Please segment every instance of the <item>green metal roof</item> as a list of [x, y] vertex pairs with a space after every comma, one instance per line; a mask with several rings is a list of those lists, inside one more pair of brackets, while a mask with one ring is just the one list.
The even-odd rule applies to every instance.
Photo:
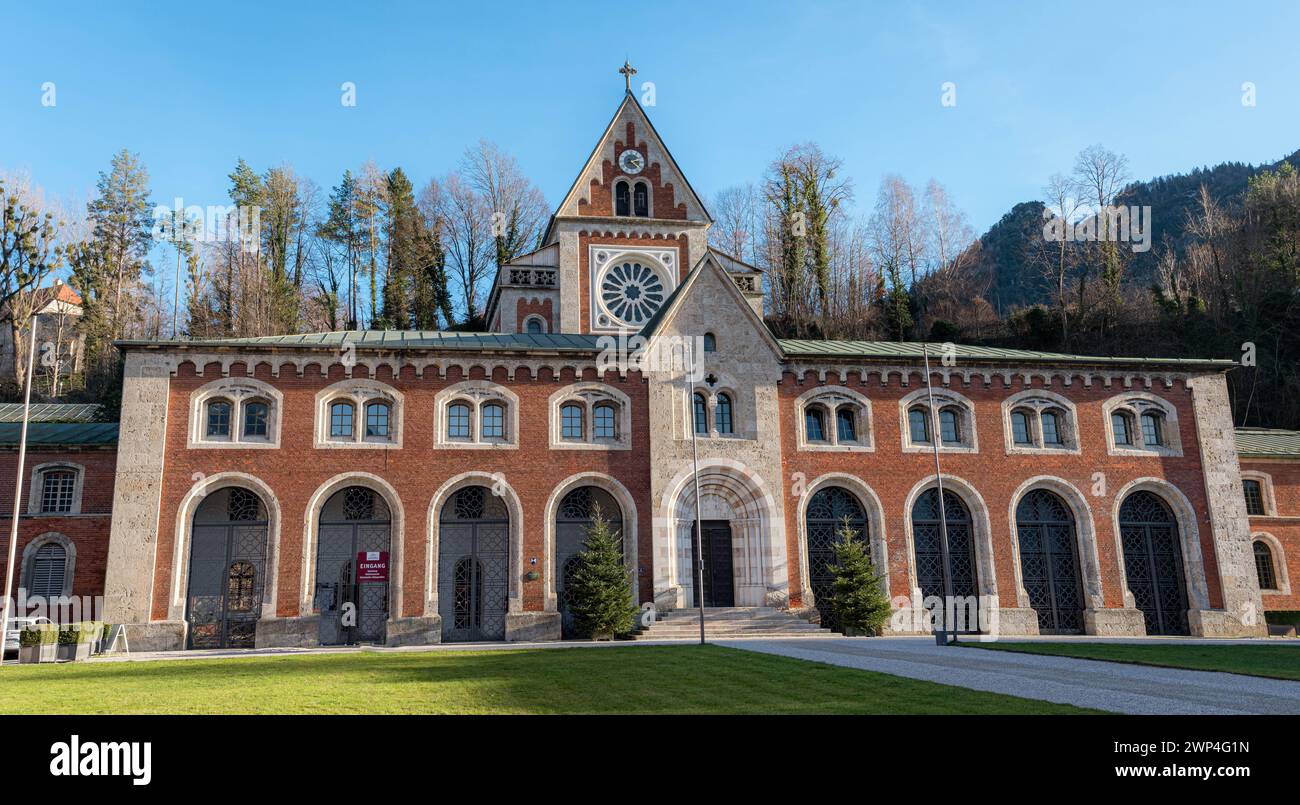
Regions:
[[[29, 422], [95, 422], [100, 414], [101, 405], [92, 403], [61, 404], [55, 403], [33, 403], [30, 407]], [[0, 423], [21, 422], [23, 417], [23, 403], [5, 403], [0, 405]]]
[[[1237, 365], [1232, 360], [1106, 356], [1087, 356], [1037, 351], [962, 345], [954, 345], [956, 358], [987, 362], [1081, 363], [1085, 364], [1198, 367], [1228, 368]], [[923, 344], [919, 342], [778, 339], [787, 357], [797, 358], [818, 357], [841, 359], [888, 359], [921, 360]], [[938, 362], [944, 354], [944, 344], [928, 343], [930, 360]]]
[[[51, 447], [79, 447], [112, 446], [117, 444], [119, 433], [119, 423], [47, 423], [35, 422], [28, 425], [28, 448], [44, 446]], [[21, 423], [2, 423], [0, 427], [0, 446], [16, 446], [20, 440]]]
[[1238, 455], [1246, 458], [1300, 458], [1300, 431], [1257, 428], [1238, 428], [1235, 432]]
[[186, 349], [249, 347], [304, 349], [339, 348], [348, 344], [363, 348], [396, 350], [415, 349], [443, 349], [473, 351], [507, 350], [512, 351], [599, 351], [598, 342], [600, 336], [576, 334], [544, 334], [431, 331], [367, 330], [240, 338], [175, 341], [118, 341], [119, 347], [172, 347]]

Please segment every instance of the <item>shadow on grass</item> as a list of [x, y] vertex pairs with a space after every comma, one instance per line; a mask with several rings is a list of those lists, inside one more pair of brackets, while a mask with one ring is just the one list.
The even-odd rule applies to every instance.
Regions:
[[718, 646], [653, 646], [623, 648], [337, 654], [76, 665], [6, 670], [0, 693], [0, 712], [315, 713], [761, 714], [1030, 713], [1085, 712], [1076, 708]]

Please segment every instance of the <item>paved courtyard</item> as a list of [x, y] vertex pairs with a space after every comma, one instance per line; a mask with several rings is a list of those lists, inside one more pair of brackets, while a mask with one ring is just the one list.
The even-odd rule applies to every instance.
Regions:
[[[1225, 673], [1186, 670], [936, 645], [933, 638], [920, 637], [858, 638], [717, 641], [733, 647], [987, 691], [1130, 714], [1300, 714], [1300, 683]], [[1300, 646], [1295, 657], [1300, 664]]]

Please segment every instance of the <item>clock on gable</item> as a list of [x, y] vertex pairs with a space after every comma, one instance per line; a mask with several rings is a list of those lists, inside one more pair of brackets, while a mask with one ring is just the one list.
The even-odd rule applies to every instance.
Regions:
[[620, 154], [618, 162], [621, 170], [625, 173], [631, 175], [639, 174], [645, 168], [645, 158], [640, 152], [634, 149], [627, 149]]

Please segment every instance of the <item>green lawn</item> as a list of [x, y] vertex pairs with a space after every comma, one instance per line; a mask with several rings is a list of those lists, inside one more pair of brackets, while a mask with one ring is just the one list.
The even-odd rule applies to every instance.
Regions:
[[1160, 644], [1096, 643], [1050, 643], [1028, 642], [971, 643], [961, 645], [986, 649], [1065, 656], [1088, 659], [1198, 670], [1219, 671], [1290, 680], [1300, 680], [1300, 646], [1245, 644], [1233, 645]]
[[226, 659], [17, 666], [0, 667], [0, 713], [287, 713], [564, 714], [899, 714], [942, 713], [987, 714], [1083, 713], [1079, 708], [715, 646], [639, 647], [327, 654]]

